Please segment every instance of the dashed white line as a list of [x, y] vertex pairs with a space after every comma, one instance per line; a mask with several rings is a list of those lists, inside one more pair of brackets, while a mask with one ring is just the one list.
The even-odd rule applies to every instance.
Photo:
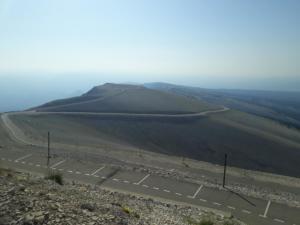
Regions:
[[74, 171], [70, 170], [66, 172], [73, 173], [73, 172]]
[[113, 178], [115, 179], [112, 180], [118, 182], [120, 180], [118, 179]]
[[131, 183], [129, 181], [125, 180], [124, 179], [123, 183]]
[[176, 195], [181, 196], [183, 195], [180, 193], [175, 193]]
[[5, 158], [1, 158], [1, 160], [7, 160]]
[[42, 166], [39, 164], [34, 165], [37, 167], [38, 167]]
[[105, 179], [107, 178], [103, 176], [100, 178]]
[[32, 154], [27, 154], [29, 155], [26, 155], [15, 160], [15, 162], [17, 162], [26, 158], [30, 157]]
[[87, 176], [91, 176], [90, 175], [89, 173], [87, 173], [83, 175]]
[[279, 219], [275, 218], [274, 220], [275, 222], [284, 223], [286, 221]]
[[83, 174], [79, 171], [76, 171], [75, 173], [81, 175], [79, 174]]
[[141, 185], [145, 188], [148, 188], [150, 186], [146, 185]]
[[207, 200], [203, 199], [200, 198], [199, 200], [203, 202], [207, 202]]
[[221, 206], [222, 204], [215, 202], [213, 202], [214, 205]]
[[94, 177], [99, 178], [99, 176], [98, 175], [94, 175]]
[[105, 168], [105, 166], [103, 166], [93, 172], [91, 175], [93, 176], [97, 173]]
[[247, 214], [251, 214], [251, 212], [247, 210], [242, 210], [242, 212]]
[[151, 175], [149, 174], [147, 175], [140, 180], [139, 182], [133, 184], [139, 185], [144, 181]]
[[12, 160], [10, 159], [7, 160], [10, 162], [12, 162]]
[[154, 190], [159, 190], [159, 188], [157, 187], [153, 187]]
[[234, 210], [237, 209], [235, 207], [231, 206], [227, 206], [227, 208]]
[[65, 162], [67, 160], [63, 160], [51, 166], [50, 168], [52, 168], [52, 169]]
[[[60, 171], [64, 171], [64, 169], [60, 168], [62, 169], [57, 169]], [[54, 167], [53, 169], [55, 169]]]
[[165, 189], [162, 191], [169, 193], [170, 193], [170, 190]]
[[23, 161], [22, 164], [26, 164], [27, 163]]

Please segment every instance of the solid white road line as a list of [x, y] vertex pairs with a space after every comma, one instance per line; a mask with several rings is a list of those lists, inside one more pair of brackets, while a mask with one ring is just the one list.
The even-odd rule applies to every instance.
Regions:
[[149, 174], [147, 175], [140, 180], [140, 181], [134, 184], [139, 185], [144, 181], [151, 175]]
[[65, 162], [67, 160], [63, 160], [51, 166], [50, 168], [52, 168], [52, 169]]
[[93, 176], [98, 172], [105, 168], [105, 166], [104, 166], [100, 168], [95, 171], [91, 174]]
[[187, 196], [190, 198], [195, 199], [197, 195], [201, 190], [203, 187], [203, 185], [201, 185], [194, 194], [193, 196]]
[[266, 207], [264, 214], [264, 215], [261, 216], [265, 218], [267, 217], [267, 215], [268, 211], [271, 203], [271, 201], [269, 200]]
[[15, 160], [15, 162], [17, 162], [26, 158], [30, 157], [32, 154], [27, 154], [29, 155], [26, 155]]

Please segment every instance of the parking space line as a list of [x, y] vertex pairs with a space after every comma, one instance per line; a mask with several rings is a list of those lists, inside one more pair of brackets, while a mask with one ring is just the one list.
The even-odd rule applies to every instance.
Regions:
[[149, 174], [147, 175], [140, 180], [139, 182], [133, 184], [139, 185], [144, 181], [151, 175]]
[[267, 217], [267, 214], [269, 210], [271, 203], [271, 201], [269, 200], [266, 207], [265, 211], [263, 215], [258, 215], [265, 218]]
[[104, 166], [101, 167], [95, 171], [91, 174], [93, 176], [100, 171], [106, 167]]
[[26, 158], [30, 157], [32, 154], [27, 154], [29, 155], [26, 155], [15, 160], [15, 162], [17, 162]]
[[65, 162], [67, 160], [63, 160], [51, 166], [50, 168], [52, 168], [52, 169]]
[[193, 196], [187, 196], [190, 198], [195, 199], [196, 197], [203, 187], [203, 185], [201, 185], [196, 191]]

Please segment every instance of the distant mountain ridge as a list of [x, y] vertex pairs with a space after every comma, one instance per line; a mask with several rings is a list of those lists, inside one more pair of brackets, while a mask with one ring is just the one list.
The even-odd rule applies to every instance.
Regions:
[[195, 113], [220, 108], [219, 106], [205, 102], [206, 101], [199, 100], [162, 91], [150, 89], [141, 85], [118, 84], [106, 83], [106, 84], [93, 87], [91, 90], [80, 96], [66, 99], [56, 100], [34, 108], [35, 111], [56, 112], [95, 112], [118, 113], [160, 113], [167, 114], [172, 113], [172, 114]]

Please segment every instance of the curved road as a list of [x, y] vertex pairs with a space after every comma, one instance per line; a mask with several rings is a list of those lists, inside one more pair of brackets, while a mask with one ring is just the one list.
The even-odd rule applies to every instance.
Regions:
[[21, 112], [7, 113], [1, 114], [1, 118], [7, 130], [11, 136], [13, 138], [19, 142], [23, 144], [29, 145], [33, 145], [38, 146], [37, 144], [32, 142], [32, 140], [26, 138], [24, 134], [21, 129], [16, 126], [9, 117], [11, 115], [25, 114], [28, 115], [46, 115], [50, 114], [55, 115], [79, 115], [86, 116], [90, 115], [95, 116], [109, 116], [124, 117], [151, 118], [186, 118], [206, 116], [206, 115], [224, 112], [230, 110], [229, 108], [225, 107], [221, 108], [223, 109], [204, 111], [204, 112], [185, 114], [149, 114], [127, 113], [104, 113], [82, 112], [43, 112], [29, 111]]

